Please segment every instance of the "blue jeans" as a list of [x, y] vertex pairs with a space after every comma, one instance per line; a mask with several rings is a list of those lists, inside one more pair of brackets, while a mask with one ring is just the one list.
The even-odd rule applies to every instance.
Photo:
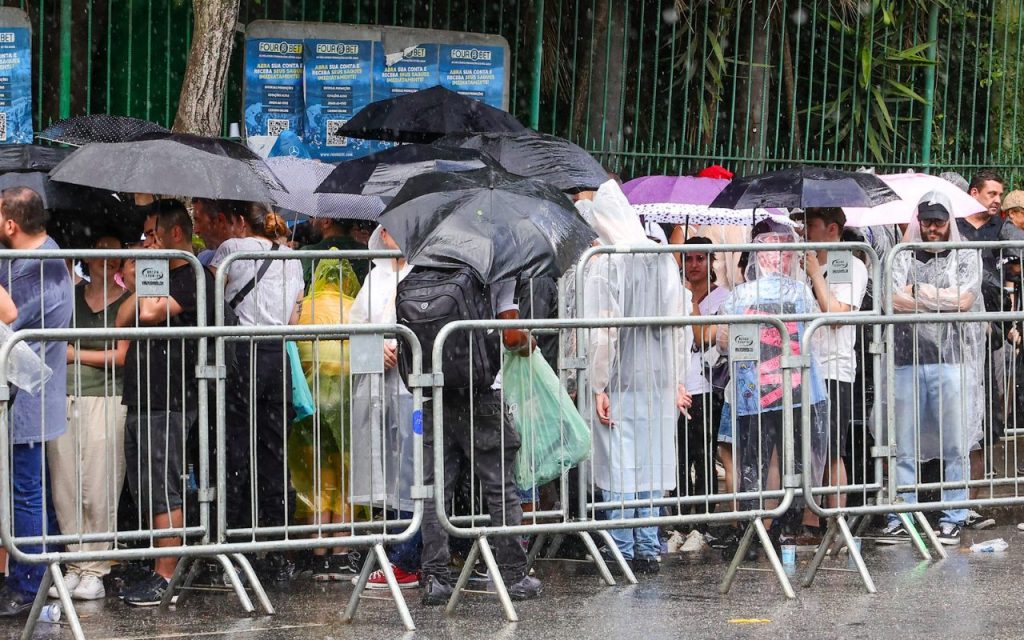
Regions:
[[[389, 560], [400, 569], [408, 573], [416, 573], [420, 571], [420, 560], [422, 541], [421, 535], [418, 530], [410, 539], [404, 542], [395, 544], [388, 549]], [[402, 511], [398, 513], [401, 519], [408, 519], [412, 517], [412, 512]]]
[[[17, 537], [39, 536], [43, 534], [44, 516], [47, 522], [46, 535], [60, 535], [49, 492], [43, 495], [43, 475], [46, 471], [42, 444], [13, 444], [12, 461], [12, 482], [14, 533]], [[9, 573], [6, 584], [16, 591], [32, 596], [37, 592], [47, 568], [45, 564], [22, 564], [11, 558], [9, 562]], [[44, 545], [21, 545], [21, 551], [31, 554], [43, 553]], [[47, 474], [47, 488], [50, 480]], [[54, 550], [52, 544], [49, 550]]]
[[[658, 536], [658, 528], [654, 526], [631, 529], [612, 529], [608, 531], [626, 560], [636, 557], [649, 558], [660, 556], [661, 546]], [[611, 510], [607, 510], [605, 514], [606, 520], [617, 520], [654, 517], [658, 516], [660, 512], [660, 507], [639, 507]], [[618, 493], [602, 489], [603, 501], [608, 502], [657, 499], [663, 497], [663, 491], [628, 493]]]
[[[964, 482], [968, 472], [968, 443], [964, 442], [961, 369], [959, 365], [943, 364], [914, 365], [895, 367], [895, 386], [898, 395], [894, 406], [897, 452], [896, 481], [898, 485], [910, 485], [915, 483], [917, 475], [918, 453], [915, 446], [918, 425], [921, 437], [936, 437], [935, 430], [941, 429], [943, 482]], [[967, 517], [967, 509], [944, 510], [939, 522], [963, 525]], [[967, 499], [968, 491], [965, 487], [942, 490], [942, 501], [962, 501]], [[898, 494], [906, 503], [917, 503], [917, 492], [905, 492]], [[889, 522], [895, 521], [895, 516], [889, 516]]]

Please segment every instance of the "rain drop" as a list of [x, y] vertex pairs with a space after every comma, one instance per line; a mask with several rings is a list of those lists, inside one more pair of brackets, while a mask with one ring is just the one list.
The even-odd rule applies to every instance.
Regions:
[[663, 10], [662, 14], [662, 18], [664, 22], [668, 25], [673, 25], [677, 23], [679, 19], [679, 15], [678, 10], [674, 7], [670, 7]]
[[808, 17], [808, 12], [802, 6], [791, 14], [791, 19], [796, 26], [802, 26], [807, 23]]

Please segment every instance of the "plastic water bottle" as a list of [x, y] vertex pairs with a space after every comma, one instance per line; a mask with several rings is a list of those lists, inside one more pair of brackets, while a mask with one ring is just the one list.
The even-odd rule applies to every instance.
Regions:
[[[853, 537], [853, 546], [859, 554], [862, 549], [862, 541], [860, 537]], [[852, 554], [848, 553], [847, 562], [847, 568], [855, 570], [857, 567]]]
[[787, 575], [791, 575], [795, 574], [796, 568], [796, 545], [787, 544], [781, 546], [781, 559], [784, 570]]
[[193, 464], [188, 464], [187, 470], [188, 480], [187, 488], [189, 493], [197, 493], [199, 489]]
[[992, 540], [976, 543], [971, 546], [971, 551], [978, 553], [994, 553], [1006, 551], [1008, 548], [1008, 543], [1002, 538], [998, 538]]
[[43, 605], [37, 621], [45, 623], [57, 623], [61, 617], [61, 610], [60, 605], [54, 603]]

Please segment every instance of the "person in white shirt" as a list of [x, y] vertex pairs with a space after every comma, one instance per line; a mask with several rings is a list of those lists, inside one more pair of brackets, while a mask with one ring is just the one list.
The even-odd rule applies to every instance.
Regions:
[[[847, 484], [848, 475], [842, 457], [847, 452], [854, 414], [854, 383], [857, 372], [857, 362], [855, 348], [857, 327], [852, 325], [829, 325], [816, 331], [813, 344], [815, 354], [821, 366], [828, 389], [829, 437], [829, 455], [830, 475], [826, 480], [828, 486], [842, 486]], [[850, 253], [821, 251], [807, 251], [804, 264], [815, 297], [822, 311], [826, 314], [854, 312], [859, 310], [867, 290], [868, 272], [864, 264]], [[804, 238], [811, 243], [840, 242], [846, 221], [844, 213], [838, 208], [808, 208], [804, 214], [798, 214], [804, 224]], [[845, 506], [845, 494], [838, 494], [838, 503]]]

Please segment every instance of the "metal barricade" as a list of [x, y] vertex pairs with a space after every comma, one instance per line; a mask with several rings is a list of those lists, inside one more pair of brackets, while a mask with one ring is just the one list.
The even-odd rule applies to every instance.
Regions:
[[[370, 323], [381, 284], [372, 274], [360, 290], [345, 260], [399, 258], [399, 252], [279, 251], [240, 251], [227, 255], [216, 269], [215, 294], [218, 325], [227, 325], [231, 310], [238, 316], [233, 333], [216, 339], [217, 414], [217, 540], [219, 545], [275, 558], [286, 549], [325, 550], [321, 563], [347, 558], [357, 583], [345, 617], [352, 619], [374, 567], [379, 565], [407, 629], [414, 627], [383, 546], [408, 543], [418, 529], [423, 510], [421, 437], [414, 427], [422, 408], [421, 388], [406, 389], [384, 353], [395, 354], [393, 343], [397, 339], [413, 350], [415, 363], [410, 378], [421, 375], [420, 347], [411, 331], [393, 323]], [[304, 288], [295, 282], [299, 260], [318, 261], [297, 319], [291, 314], [295, 293]], [[305, 382], [311, 395], [306, 417], [294, 423], [292, 384]], [[254, 283], [246, 297], [236, 293], [249, 280]], [[365, 563], [358, 550], [369, 549], [370, 558]], [[329, 560], [329, 550], [346, 552]], [[339, 573], [349, 568], [330, 568]]]
[[[519, 504], [509, 466], [514, 465], [519, 439], [511, 429], [508, 416], [495, 425], [494, 407], [507, 404], [502, 392], [446, 393], [444, 377], [434, 371], [432, 421], [425, 424], [426, 443], [433, 453], [434, 501], [440, 528], [448, 535], [475, 540], [447, 607], [452, 612], [465, 591], [478, 556], [482, 558], [508, 620], [518, 619], [488, 538], [532, 535], [580, 535], [606, 583], [615, 583], [590, 534], [598, 532], [627, 574], [629, 569], [608, 530], [701, 522], [746, 521], [750, 523], [739, 546], [740, 551], [726, 579], [726, 590], [755, 531], [787, 594], [793, 594], [761, 519], [781, 516], [789, 507], [799, 480], [793, 473], [794, 465], [790, 376], [783, 376], [779, 432], [785, 486], [774, 492], [756, 491], [717, 496], [721, 501], [778, 499], [778, 504], [771, 507], [760, 505], [747, 510], [733, 512], [640, 516], [602, 521], [587, 515], [603, 509], [671, 506], [691, 502], [674, 498], [628, 499], [588, 503], [576, 519], [568, 519], [562, 511], [548, 514], [561, 520], [542, 522], [540, 513], [519, 524], [514, 522]], [[782, 320], [770, 317], [726, 316], [718, 317], [650, 317], [598, 319], [461, 321], [444, 326], [434, 343], [432, 362], [441, 362], [446, 341], [464, 339], [457, 334], [470, 331], [612, 329], [653, 330], [683, 328], [717, 323], [739, 326], [769, 326], [779, 333], [787, 330]], [[478, 474], [488, 513], [477, 511], [473, 499], [468, 502], [469, 514], [453, 513], [450, 502], [460, 463], [468, 463], [470, 495], [475, 495]], [[787, 371], [798, 365], [789, 358], [789, 343], [784, 341], [781, 348]], [[518, 543], [515, 539], [501, 542], [507, 555]], [[424, 521], [425, 552], [431, 534], [427, 531], [434, 523]], [[501, 523], [494, 522], [494, 510], [503, 513]], [[566, 481], [564, 473], [559, 476], [564, 497]], [[675, 418], [671, 427], [675, 433]]]

